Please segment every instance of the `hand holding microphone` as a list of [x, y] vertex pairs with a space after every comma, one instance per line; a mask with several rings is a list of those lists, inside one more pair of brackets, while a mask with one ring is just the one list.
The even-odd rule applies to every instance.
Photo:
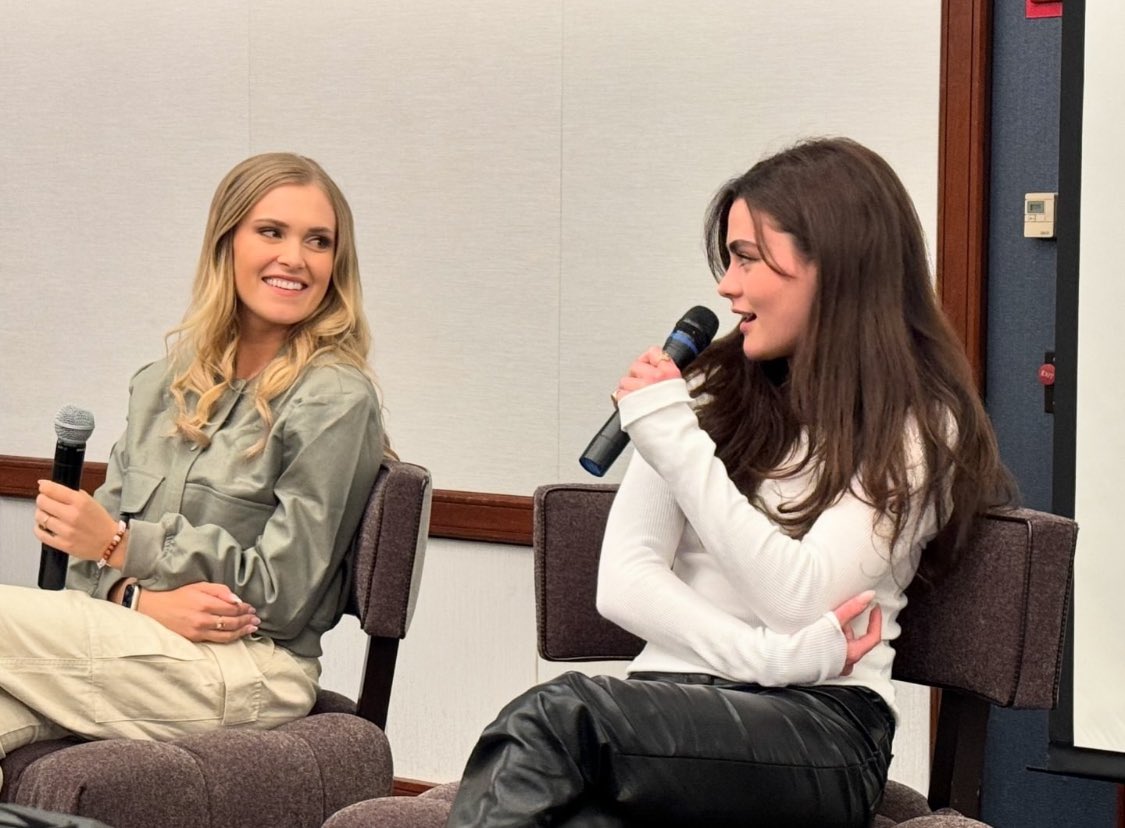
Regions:
[[[707, 307], [697, 306], [689, 310], [677, 323], [661, 349], [651, 348], [630, 367], [630, 375], [622, 379], [613, 395], [615, 403], [622, 395], [654, 382], [678, 376], [710, 342], [719, 327], [718, 318]], [[628, 443], [629, 437], [621, 428], [619, 414], [615, 411], [589, 443], [579, 460], [582, 467], [595, 476], [602, 477]]]
[[87, 493], [79, 490], [86, 445], [94, 427], [94, 418], [90, 412], [69, 404], [58, 412], [54, 423], [57, 439], [51, 481], [40, 481], [35, 514], [35, 535], [42, 543], [38, 585], [41, 589], [57, 590], [64, 588], [69, 555], [94, 560], [99, 560], [108, 540], [117, 532], [117, 521]]
[[35, 513], [35, 535], [54, 553], [59, 553], [87, 560], [100, 561], [111, 541], [115, 542], [113, 551], [122, 550], [107, 560], [110, 565], [124, 556], [123, 531], [116, 520], [88, 492], [72, 489], [54, 481], [40, 480]]
[[619, 381], [617, 390], [611, 395], [615, 405], [629, 393], [658, 382], [681, 377], [681, 371], [668, 353], [654, 346], [647, 350], [631, 364], [626, 375]]

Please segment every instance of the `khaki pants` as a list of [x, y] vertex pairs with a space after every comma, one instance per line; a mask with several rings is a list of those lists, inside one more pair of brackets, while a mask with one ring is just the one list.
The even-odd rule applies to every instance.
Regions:
[[0, 757], [23, 745], [72, 733], [89, 739], [124, 738], [166, 740], [219, 727], [269, 729], [306, 715], [314, 703], [320, 669], [317, 659], [297, 658], [265, 637], [246, 638], [230, 644], [192, 643], [145, 615], [74, 590], [49, 591], [0, 585]]

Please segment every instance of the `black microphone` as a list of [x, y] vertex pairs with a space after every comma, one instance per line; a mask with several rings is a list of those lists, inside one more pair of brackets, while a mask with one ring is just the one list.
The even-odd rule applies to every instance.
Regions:
[[[90, 412], [73, 405], [68, 405], [60, 409], [55, 419], [54, 426], [57, 436], [57, 440], [51, 477], [52, 481], [77, 490], [80, 484], [86, 444], [94, 428], [94, 417]], [[45, 543], [42, 547], [37, 586], [42, 589], [58, 590], [64, 587], [67, 573], [68, 555]]]
[[[719, 327], [718, 319], [712, 311], [703, 306], [695, 306], [682, 316], [663, 345], [663, 350], [682, 372], [709, 344]], [[629, 442], [629, 437], [621, 428], [619, 413], [615, 411], [591, 441], [579, 459], [581, 466], [590, 473], [599, 477], [603, 476]]]

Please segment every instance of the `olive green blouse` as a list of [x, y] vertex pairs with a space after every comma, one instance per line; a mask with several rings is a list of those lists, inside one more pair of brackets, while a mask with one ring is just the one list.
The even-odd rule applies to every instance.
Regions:
[[321, 655], [320, 637], [341, 617], [347, 600], [348, 572], [345, 559], [384, 454], [379, 401], [371, 381], [353, 366], [320, 363], [308, 367], [295, 384], [271, 403], [274, 419], [263, 451], [248, 460], [244, 453], [262, 437], [263, 423], [254, 405], [253, 382], [237, 381], [222, 395], [205, 430], [212, 442], [205, 449], [173, 433], [173, 410], [167, 359], [143, 367], [132, 379], [126, 432], [112, 449], [105, 482], [94, 496], [111, 513], [129, 522], [128, 557], [121, 572], [107, 567], [99, 573], [93, 562], [72, 559], [67, 585], [102, 598], [122, 575], [137, 578], [144, 589], [168, 590], [199, 581], [223, 583], [256, 609], [261, 621], [260, 632], [301, 657]]

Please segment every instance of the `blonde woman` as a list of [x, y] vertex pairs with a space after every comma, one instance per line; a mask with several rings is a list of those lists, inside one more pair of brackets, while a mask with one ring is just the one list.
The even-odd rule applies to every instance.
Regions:
[[316, 697], [322, 636], [342, 615], [346, 594], [344, 557], [386, 450], [380, 404], [366, 361], [370, 335], [363, 310], [351, 212], [338, 187], [315, 161], [277, 152], [248, 158], [226, 174], [213, 197], [189, 309], [166, 358], [141, 368], [131, 380], [127, 430], [111, 451], [105, 484], [92, 496], [41, 480], [34, 519], [36, 537], [72, 556], [66, 588], [56, 593], [0, 585], [0, 757], [25, 744], [70, 733], [89, 738], [167, 739], [217, 727], [271, 728], [307, 714]]

